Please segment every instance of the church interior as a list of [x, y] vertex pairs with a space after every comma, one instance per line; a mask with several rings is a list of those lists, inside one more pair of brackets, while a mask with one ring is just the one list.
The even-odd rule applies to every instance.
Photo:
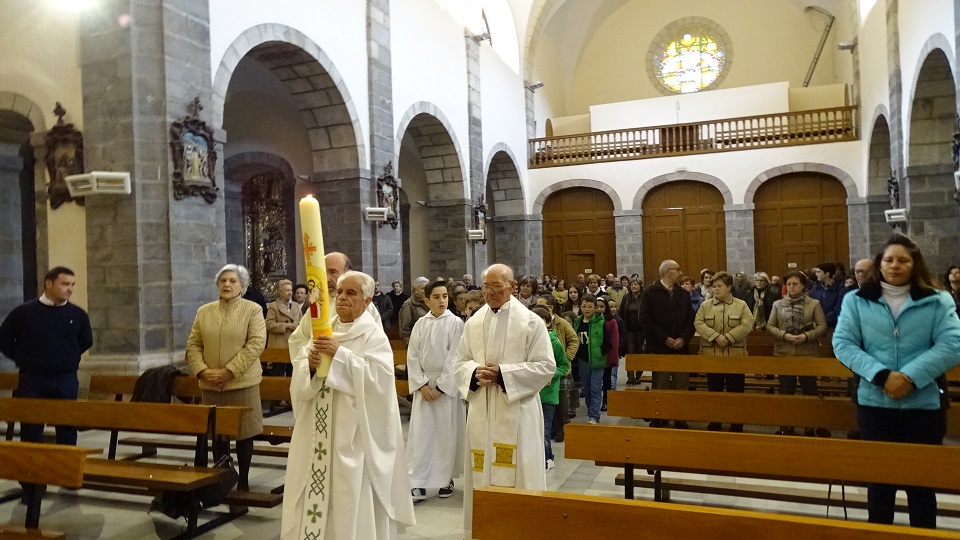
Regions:
[[[98, 376], [135, 376], [152, 367], [181, 364], [197, 307], [217, 299], [213, 276], [228, 262], [248, 267], [252, 285], [273, 301], [277, 280], [306, 281], [298, 201], [310, 194], [320, 201], [325, 249], [344, 253], [387, 292], [395, 280], [409, 290], [416, 277], [480, 275], [491, 263], [507, 263], [518, 276], [637, 275], [645, 284], [656, 281], [661, 260], [673, 259], [695, 279], [700, 268], [781, 275], [832, 260], [848, 266], [873, 256], [895, 230], [911, 236], [938, 277], [960, 262], [960, 11], [957, 0], [285, 0], [2, 0], [0, 9], [0, 237], [0, 321], [19, 304], [39, 297], [47, 269], [64, 265], [77, 273], [72, 302], [88, 311], [94, 339], [80, 366], [81, 397], [113, 400], [90, 382]], [[809, 516], [853, 525], [844, 534], [898, 534], [861, 528], [866, 520], [864, 483], [785, 482], [789, 474], [717, 474], [691, 466], [664, 473], [666, 494], [639, 468], [636, 498], [724, 509], [751, 531], [755, 512], [792, 519], [784, 528], [815, 527]], [[183, 524], [146, 514], [149, 500], [140, 494], [51, 487], [42, 505], [40, 527], [66, 532], [66, 538], [170, 538]], [[614, 459], [564, 457], [564, 442], [557, 442], [557, 467], [547, 473], [548, 491], [624, 501], [624, 468]], [[417, 504], [417, 525], [400, 534], [405, 539], [463, 539], [462, 490], [458, 479], [454, 496]], [[202, 538], [280, 538], [280, 508], [251, 505], [247, 513], [205, 533]], [[285, 461], [266, 444], [252, 466], [251, 489], [268, 492], [283, 482]], [[939, 527], [955, 537], [960, 528], [960, 499], [946, 481], [941, 490]], [[22, 525], [28, 509], [14, 501], [0, 504], [0, 523]], [[161, 449], [155, 459], [181, 465], [194, 456], [189, 448]], [[106, 449], [111, 431], [81, 431], [80, 445]], [[609, 414], [601, 424], [647, 426], [638, 418]], [[625, 507], [604, 507], [597, 516], [628, 515]], [[291, 413], [281, 411], [270, 423], [292, 426]], [[14, 362], [0, 355], [0, 372], [15, 372]], [[747, 426], [747, 434], [772, 434], [770, 426]], [[488, 538], [518, 538], [503, 527]], [[953, 431], [944, 444], [955, 448], [960, 440]], [[639, 517], [625, 532], [645, 527]]]

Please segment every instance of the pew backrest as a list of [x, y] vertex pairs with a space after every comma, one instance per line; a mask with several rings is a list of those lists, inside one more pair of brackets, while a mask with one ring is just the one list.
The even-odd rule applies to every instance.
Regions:
[[78, 489], [83, 483], [84, 466], [88, 455], [100, 453], [100, 450], [75, 446], [5, 441], [0, 441], [0, 478], [26, 483], [55, 485]]

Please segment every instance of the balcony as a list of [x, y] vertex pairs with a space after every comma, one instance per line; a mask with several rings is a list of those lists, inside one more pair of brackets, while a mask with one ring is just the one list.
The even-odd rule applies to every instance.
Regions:
[[856, 120], [857, 106], [840, 107], [723, 119], [713, 121], [644, 127], [532, 139], [528, 140], [529, 169], [664, 157], [851, 141], [859, 140]]

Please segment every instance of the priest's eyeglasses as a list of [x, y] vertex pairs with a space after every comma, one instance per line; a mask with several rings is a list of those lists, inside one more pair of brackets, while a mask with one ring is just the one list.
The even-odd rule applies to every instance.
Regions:
[[510, 284], [503, 282], [496, 282], [492, 283], [482, 283], [482, 289], [486, 291], [487, 290], [502, 291]]

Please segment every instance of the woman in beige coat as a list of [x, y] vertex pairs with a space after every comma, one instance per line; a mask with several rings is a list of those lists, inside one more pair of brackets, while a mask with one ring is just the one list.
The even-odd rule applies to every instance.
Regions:
[[[186, 356], [193, 375], [199, 379], [204, 404], [247, 407], [242, 417], [237, 443], [239, 474], [238, 490], [249, 491], [248, 475], [253, 451], [253, 437], [262, 432], [262, 412], [259, 388], [263, 372], [259, 360], [266, 341], [266, 330], [261, 308], [258, 304], [241, 298], [250, 281], [249, 274], [244, 267], [230, 264], [223, 267], [217, 274], [215, 281], [219, 291], [219, 299], [199, 307], [186, 347]], [[216, 461], [229, 453], [229, 441], [214, 441], [213, 453]]]
[[[807, 279], [803, 273], [791, 272], [785, 276], [784, 280], [787, 291], [787, 296], [773, 303], [766, 328], [767, 332], [774, 336], [774, 356], [819, 356], [819, 337], [823, 335], [827, 328], [824, 311], [818, 301], [809, 297], [805, 291]], [[795, 395], [798, 376], [792, 375], [779, 375], [780, 395]], [[800, 376], [799, 380], [803, 395], [818, 396], [816, 376]], [[807, 427], [804, 432], [808, 436], [830, 436], [829, 431], [823, 428], [815, 429]], [[795, 434], [794, 427], [782, 426], [778, 434]]]
[[[267, 339], [266, 348], [271, 349], [280, 349], [287, 350], [289, 337], [298, 327], [302, 314], [299, 304], [293, 300], [293, 285], [290, 280], [282, 279], [276, 283], [277, 299], [269, 304], [265, 321], [267, 333]], [[274, 363], [271, 367], [270, 371], [272, 375], [287, 376], [292, 375], [292, 363]]]
[[[700, 306], [695, 318], [694, 326], [701, 338], [700, 354], [715, 356], [747, 356], [745, 341], [754, 324], [754, 319], [750, 309], [744, 301], [734, 297], [732, 292], [733, 278], [730, 274], [721, 271], [715, 274], [710, 281], [713, 298], [705, 300]], [[707, 373], [708, 390], [714, 392], [729, 392], [744, 393], [745, 375], [728, 373]], [[708, 423], [708, 430], [717, 431], [722, 428], [722, 423]], [[739, 432], [743, 430], [743, 424], [731, 424], [730, 432]]]

